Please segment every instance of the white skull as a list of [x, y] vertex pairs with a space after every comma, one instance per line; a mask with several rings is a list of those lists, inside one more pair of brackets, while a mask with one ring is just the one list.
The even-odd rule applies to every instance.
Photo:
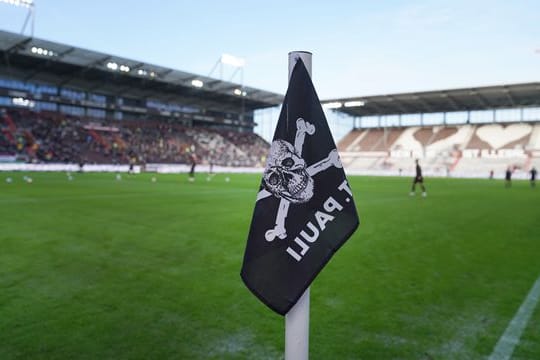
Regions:
[[292, 144], [282, 140], [277, 140], [272, 143], [265, 171], [263, 175], [263, 180], [267, 190], [277, 197], [286, 199], [292, 203], [305, 203], [313, 197], [314, 181], [311, 176], [307, 173], [305, 161], [296, 153]]

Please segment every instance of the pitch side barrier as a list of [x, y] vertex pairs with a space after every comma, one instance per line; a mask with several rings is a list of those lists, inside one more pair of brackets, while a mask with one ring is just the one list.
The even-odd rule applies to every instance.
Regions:
[[[78, 172], [80, 167], [76, 164], [56, 164], [52, 163], [40, 164], [0, 163], [0, 171], [58, 172]], [[245, 173], [262, 174], [264, 169], [260, 167], [237, 167], [213, 166], [211, 170], [209, 165], [196, 165], [196, 173]], [[412, 177], [415, 175], [415, 171], [404, 170], [400, 173], [399, 171], [394, 169], [386, 170], [379, 169], [353, 170], [345, 167], [345, 171], [349, 175], [364, 176], [375, 176]], [[186, 164], [147, 164], [144, 171], [165, 174], [172, 174], [189, 173], [191, 166]], [[424, 173], [425, 178], [435, 177], [440, 178], [488, 178], [488, 174], [484, 171], [480, 172], [461, 172], [431, 171], [425, 168]], [[129, 170], [129, 165], [97, 164], [85, 164], [83, 168], [83, 172], [102, 172], [127, 173]], [[512, 176], [513, 179], [529, 179], [529, 173], [522, 170], [515, 170]], [[504, 179], [504, 172], [497, 173], [493, 174], [495, 179]], [[134, 166], [133, 173], [139, 173], [143, 172], [141, 166]]]
[[[42, 172], [76, 172], [80, 171], [79, 165], [75, 164], [50, 163], [42, 164], [11, 163], [10, 163], [0, 163], [0, 171], [19, 171]], [[129, 171], [129, 165], [98, 164], [84, 164], [82, 171], [85, 172], [113, 172], [120, 173]], [[141, 172], [141, 166], [134, 166], [133, 172], [137, 173]]]
[[[428, 180], [431, 178], [450, 178], [473, 179], [489, 179], [489, 174], [484, 171], [480, 172], [461, 172], [455, 171], [447, 173], [442, 171], [437, 171], [423, 170], [423, 176]], [[346, 166], [345, 169], [347, 175], [364, 176], [379, 176], [400, 177], [411, 178], [411, 182], [415, 175], [415, 171], [402, 171], [400, 174], [398, 170], [347, 170]], [[521, 170], [515, 170], [512, 175], [512, 179], [523, 180], [529, 180], [529, 173]], [[493, 179], [505, 179], [505, 172], [494, 173]]]
[[[212, 166], [205, 164], [196, 165], [195, 172], [198, 173], [252, 173], [262, 174], [264, 169], [260, 167], [242, 167]], [[191, 170], [191, 165], [183, 164], [147, 164], [145, 170], [145, 171], [149, 172], [153, 172], [166, 174], [171, 173], [187, 173]]]

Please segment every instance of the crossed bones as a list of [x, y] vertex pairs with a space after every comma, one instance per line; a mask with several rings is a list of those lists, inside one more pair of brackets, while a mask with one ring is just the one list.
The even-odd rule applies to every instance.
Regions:
[[[265, 239], [270, 242], [276, 238], [285, 239], [287, 236], [285, 226], [285, 222], [288, 212], [290, 201], [276, 194], [273, 194], [267, 190], [263, 189], [257, 194], [257, 201], [273, 195], [280, 198], [280, 203], [278, 207], [278, 211], [276, 216], [275, 227], [266, 231], [265, 235]], [[306, 170], [307, 174], [311, 177], [327, 169], [332, 166], [338, 168], [342, 167], [337, 150], [333, 149], [326, 158], [321, 160], [318, 162], [307, 167]], [[297, 155], [301, 157], [304, 142], [306, 134], [311, 135], [315, 134], [315, 126], [309, 123], [302, 118], [298, 118], [296, 122], [297, 127], [297, 131], [295, 136], [294, 149]]]

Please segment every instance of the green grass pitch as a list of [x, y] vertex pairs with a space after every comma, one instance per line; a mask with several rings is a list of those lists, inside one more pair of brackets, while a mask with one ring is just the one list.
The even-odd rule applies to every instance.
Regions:
[[[260, 175], [218, 174], [210, 181], [201, 173], [192, 184], [185, 175], [123, 175], [121, 181], [115, 180], [115, 174], [75, 174], [72, 182], [62, 173], [31, 173], [32, 184], [22, 182], [23, 173], [0, 173], [0, 359], [281, 359], [284, 353], [284, 319], [267, 309], [242, 284], [239, 272]], [[349, 177], [361, 219], [361, 226], [324, 269], [311, 286], [310, 359], [486, 359], [540, 274], [540, 188], [532, 189], [526, 181], [515, 181], [509, 190], [498, 180], [427, 179], [428, 197], [409, 196], [411, 178]], [[513, 359], [540, 359], [540, 307], [536, 308], [514, 353]]]

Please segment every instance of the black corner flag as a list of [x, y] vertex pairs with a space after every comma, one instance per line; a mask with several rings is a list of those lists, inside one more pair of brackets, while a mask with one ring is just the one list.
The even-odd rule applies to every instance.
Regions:
[[241, 276], [247, 287], [264, 303], [279, 314], [284, 315], [290, 310], [333, 255], [358, 227], [359, 220], [351, 190], [348, 183], [323, 111], [312, 82], [304, 63], [299, 59], [294, 67], [271, 146], [256, 202], [244, 256]]

